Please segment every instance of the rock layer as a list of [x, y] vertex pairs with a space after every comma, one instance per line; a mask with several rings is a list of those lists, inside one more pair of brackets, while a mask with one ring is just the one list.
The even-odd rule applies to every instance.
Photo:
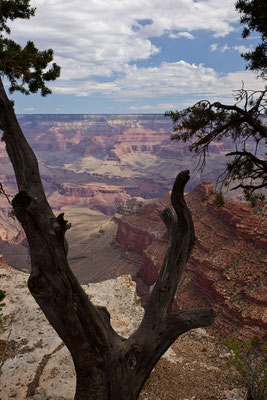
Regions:
[[[37, 155], [40, 165], [40, 169], [45, 189], [52, 207], [58, 208], [68, 204], [87, 204], [94, 208], [111, 214], [119, 204], [124, 202], [130, 196], [140, 196], [144, 198], [150, 198], [162, 195], [171, 188], [172, 181], [178, 169], [183, 169], [192, 163], [191, 155], [185, 147], [184, 143], [170, 141], [172, 130], [171, 120], [161, 115], [19, 115], [18, 119], [28, 141]], [[1, 173], [0, 180], [11, 194], [16, 194], [16, 185], [12, 169], [4, 149], [4, 143], [0, 143], [0, 159]], [[209, 179], [213, 179], [218, 173], [218, 164], [224, 157], [225, 150], [229, 147], [228, 142], [218, 142], [212, 146], [208, 162], [209, 170]], [[194, 185], [199, 182], [200, 175], [196, 173], [190, 185]], [[96, 195], [92, 198], [92, 191]]]
[[[266, 235], [266, 224], [263, 217], [265, 206], [252, 209], [246, 204], [226, 201], [223, 207], [218, 207], [214, 203], [213, 185], [207, 181], [196, 187], [194, 191], [186, 196], [187, 203], [192, 212], [196, 234], [196, 244], [187, 266], [185, 275], [176, 296], [175, 308], [209, 305], [213, 307], [216, 316], [214, 326], [225, 334], [233, 331], [241, 336], [246, 335], [261, 334], [267, 328], [266, 299], [266, 282], [264, 278], [267, 242]], [[129, 202], [119, 209], [117, 240], [122, 246], [141, 255], [142, 259], [139, 271], [139, 275], [149, 288], [154, 283], [158, 274], [167, 246], [168, 239], [165, 228], [159, 215], [162, 210], [170, 204], [169, 194], [153, 201], [139, 201], [139, 206], [134, 205], [132, 215]]]
[[[179, 169], [193, 168], [191, 154], [182, 142], [171, 142], [170, 137], [173, 129], [171, 120], [161, 115], [19, 115], [18, 118], [23, 131], [38, 158], [42, 180], [49, 203], [55, 211], [65, 206], [87, 206], [91, 209], [98, 210], [108, 215], [112, 215], [118, 206], [133, 196], [137, 196], [148, 199], [160, 196], [171, 189], [173, 179]], [[26, 268], [29, 264], [28, 250], [19, 226], [15, 226], [8, 216], [10, 205], [4, 196], [0, 196], [0, 206], [4, 211], [0, 213], [0, 249], [11, 264], [21, 268]], [[4, 142], [0, 142], [0, 181], [3, 185], [7, 194], [16, 195], [17, 189], [14, 174], [6, 153]], [[214, 179], [221, 171], [221, 167], [225, 152], [229, 148], [229, 141], [215, 143], [212, 147], [207, 162], [207, 178]], [[189, 184], [191, 188], [200, 181], [200, 173], [196, 171]], [[13, 257], [13, 247], [6, 248], [10, 246], [18, 245], [18, 257]], [[23, 261], [18, 263], [18, 259]]]

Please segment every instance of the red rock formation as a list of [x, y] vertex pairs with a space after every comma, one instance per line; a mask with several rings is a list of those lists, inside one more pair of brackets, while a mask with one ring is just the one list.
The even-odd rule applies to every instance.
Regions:
[[[214, 326], [225, 334], [234, 331], [240, 335], [249, 335], [262, 333], [267, 327], [267, 318], [266, 309], [267, 301], [264, 274], [266, 259], [265, 249], [267, 248], [266, 227], [263, 217], [263, 206], [252, 210], [248, 204], [226, 201], [223, 207], [219, 207], [214, 204], [213, 186], [210, 181], [205, 181], [185, 197], [192, 212], [196, 234], [196, 244], [188, 264], [182, 284], [176, 298], [176, 308], [211, 305], [216, 315]], [[118, 226], [117, 239], [119, 243], [128, 249], [142, 255], [142, 261], [140, 267], [139, 274], [144, 282], [149, 286], [155, 282], [159, 270], [167, 247], [167, 237], [164, 226], [160, 219], [159, 214], [169, 203], [169, 196], [165, 196], [159, 199], [144, 201], [139, 200], [139, 208], [135, 206], [131, 215], [130, 202], [120, 209], [121, 216], [118, 217]]]
[[[140, 196], [144, 198], [158, 197], [170, 190], [175, 172], [180, 168], [185, 168], [185, 164], [192, 165], [191, 154], [182, 142], [170, 142], [170, 136], [173, 128], [171, 120], [160, 115], [18, 115], [22, 129], [34, 151], [36, 151], [40, 161], [40, 170], [46, 192], [54, 208], [67, 204], [87, 204], [106, 213], [112, 213], [120, 202], [131, 196]], [[218, 165], [222, 164], [225, 152], [229, 147], [229, 140], [212, 144], [210, 151], [209, 168], [207, 178], [211, 180], [219, 175]], [[17, 190], [12, 168], [5, 153], [4, 144], [0, 142], [0, 165], [1, 173], [0, 180], [10, 194], [15, 194]], [[96, 195], [91, 196], [91, 189], [95, 183], [107, 186], [103, 193], [96, 187]], [[190, 182], [189, 190], [200, 181], [200, 175], [196, 172]], [[113, 184], [113, 192], [108, 191]], [[3, 206], [0, 198], [0, 206]], [[89, 198], [86, 197], [89, 192]]]
[[89, 184], [61, 184], [57, 192], [54, 192], [50, 195], [48, 195], [48, 199], [53, 208], [58, 208], [67, 205], [88, 205], [90, 208], [98, 210], [108, 215], [113, 215], [115, 209], [121, 204], [131, 197], [121, 187], [113, 185], [95, 183]]
[[[12, 268], [12, 267], [8, 265], [2, 254], [0, 254], [0, 268], [3, 269], [11, 270]], [[2, 287], [1, 289], [3, 289]]]

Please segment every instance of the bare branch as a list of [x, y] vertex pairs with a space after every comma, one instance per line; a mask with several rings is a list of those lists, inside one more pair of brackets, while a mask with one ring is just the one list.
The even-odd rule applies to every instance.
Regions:
[[[219, 135], [220, 134], [229, 130], [234, 127], [232, 122], [228, 122], [230, 123], [225, 124], [214, 129], [205, 136], [199, 140], [196, 141], [193, 145], [194, 149], [195, 147], [197, 148], [203, 145], [206, 147], [214, 141]], [[240, 118], [240, 119], [236, 121], [235, 125], [241, 124], [246, 121], [245, 120], [244, 118]]]
[[213, 320], [213, 311], [210, 307], [205, 309], [195, 309], [183, 310], [179, 312], [175, 313], [169, 313], [168, 316], [167, 321], [169, 329], [178, 331], [180, 327], [180, 329], [188, 329], [188, 330], [201, 327], [210, 326]]
[[231, 156], [238, 155], [242, 157], [247, 157], [253, 161], [256, 165], [260, 165], [263, 169], [263, 171], [267, 173], [267, 161], [262, 160], [257, 157], [251, 153], [244, 150], [242, 151], [237, 151], [231, 152], [226, 154], [226, 156]]
[[266, 187], [266, 184], [265, 183], [257, 185], [246, 185], [241, 183], [241, 184], [238, 185], [230, 189], [231, 190], [235, 190], [239, 188], [246, 189], [250, 189], [251, 192], [254, 192], [256, 190], [261, 189]]
[[5, 189], [4, 188], [2, 183], [0, 181], [0, 195], [3, 194], [6, 198], [9, 204], [12, 206], [12, 205], [10, 198], [11, 200], [14, 196], [11, 195], [6, 193]]
[[[220, 102], [214, 102], [212, 103], [207, 100], [200, 101], [180, 112], [166, 114], [172, 117], [174, 124], [174, 131], [179, 133], [173, 135], [171, 139], [181, 139], [185, 142], [191, 142], [188, 146], [189, 150], [195, 153], [193, 157], [198, 159], [198, 163], [196, 169], [203, 171], [206, 164], [206, 159], [208, 155], [211, 144], [217, 141], [226, 138], [230, 138], [237, 150], [229, 152], [226, 156], [234, 156], [235, 158], [227, 162], [225, 169], [217, 179], [217, 183], [220, 182], [222, 187], [229, 186], [232, 181], [239, 180], [239, 183], [245, 186], [244, 180], [251, 179], [261, 180], [260, 184], [266, 186], [266, 182], [267, 162], [260, 159], [257, 155], [259, 148], [259, 144], [262, 140], [267, 138], [267, 128], [261, 120], [262, 112], [267, 107], [266, 98], [266, 90], [261, 91], [245, 90], [243, 82], [240, 90], [234, 91], [236, 103], [232, 105], [224, 104]], [[252, 144], [255, 148], [251, 151], [246, 150], [246, 144]], [[259, 182], [255, 182], [255, 187], [259, 188]]]
[[[243, 116], [244, 117], [244, 121], [246, 122], [255, 129], [260, 132], [260, 133], [263, 137], [267, 138], [267, 128], [260, 124], [258, 121], [256, 122], [252, 115], [251, 110], [247, 111], [235, 105], [226, 105], [219, 102], [217, 102], [210, 105], [218, 109], [226, 110], [230, 111], [234, 111]], [[265, 90], [264, 93], [265, 95]]]

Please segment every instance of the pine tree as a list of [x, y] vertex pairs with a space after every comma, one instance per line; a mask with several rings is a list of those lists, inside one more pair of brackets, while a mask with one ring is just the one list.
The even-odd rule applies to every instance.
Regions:
[[[232, 190], [242, 187], [246, 201], [250, 200], [253, 206], [259, 200], [264, 200], [265, 196], [262, 191], [267, 187], [267, 162], [257, 155], [259, 147], [267, 138], [267, 128], [263, 125], [262, 116], [267, 112], [266, 89], [261, 91], [246, 90], [243, 84], [241, 89], [234, 92], [235, 103], [231, 105], [206, 100], [202, 100], [182, 111], [169, 111], [164, 114], [172, 118], [175, 132], [172, 136], [172, 140], [182, 140], [186, 142], [190, 142], [189, 149], [199, 160], [200, 169], [204, 169], [209, 148], [212, 143], [227, 138], [232, 138], [234, 150], [226, 154], [229, 158], [224, 172], [218, 178], [219, 190], [222, 191], [223, 186], [228, 187], [233, 183]], [[240, 22], [247, 25], [243, 31], [243, 38], [247, 37], [254, 31], [261, 34], [261, 42], [254, 51], [243, 54], [242, 57], [248, 61], [247, 68], [258, 73], [261, 78], [265, 81], [267, 62], [266, 54], [267, 8], [267, 2], [263, 0], [239, 0], [236, 4], [236, 8], [241, 14]], [[247, 149], [249, 141], [253, 144], [253, 151]]]
[[0, 75], [4, 76], [9, 80], [10, 84], [9, 89], [10, 93], [17, 91], [27, 95], [40, 91], [43, 97], [52, 92], [46, 85], [46, 82], [54, 80], [60, 76], [60, 67], [55, 63], [47, 70], [48, 65], [53, 61], [53, 49], [41, 51], [36, 47], [32, 41], [28, 41], [25, 47], [22, 47], [13, 40], [9, 38], [11, 31], [7, 24], [7, 20], [22, 19], [28, 19], [35, 14], [35, 9], [30, 7], [30, 0], [1, 0], [0, 5]]

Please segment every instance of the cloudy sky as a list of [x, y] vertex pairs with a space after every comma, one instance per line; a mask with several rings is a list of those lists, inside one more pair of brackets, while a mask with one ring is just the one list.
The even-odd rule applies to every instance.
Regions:
[[37, 8], [35, 17], [28, 21], [16, 21], [10, 25], [13, 39], [24, 45], [30, 38], [41, 50], [53, 48], [56, 62], [62, 67], [61, 77], [50, 85], [54, 93], [44, 99], [39, 95], [24, 96], [14, 95], [17, 113], [161, 113], [170, 109], [182, 109], [202, 98], [224, 102], [232, 102], [232, 90], [240, 88], [243, 80], [247, 89], [263, 89], [263, 84], [251, 71], [245, 71], [245, 64], [239, 53], [255, 47], [260, 38], [254, 35], [245, 40], [241, 38], [242, 27], [239, 23], [239, 15], [234, 8], [235, 0], [77, 0], [32, 0], [31, 4]]

